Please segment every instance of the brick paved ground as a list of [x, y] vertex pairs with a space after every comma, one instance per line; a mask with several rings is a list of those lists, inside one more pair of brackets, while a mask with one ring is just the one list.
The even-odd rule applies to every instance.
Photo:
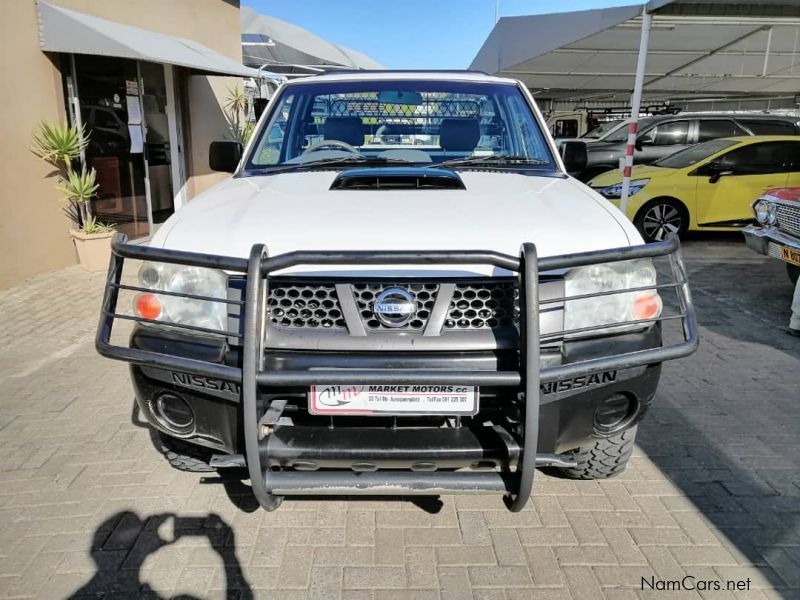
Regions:
[[[172, 471], [153, 450], [147, 430], [133, 423], [131, 390], [124, 365], [99, 359], [91, 345], [102, 280], [75, 269], [40, 277], [0, 297], [0, 597], [63, 597], [77, 592], [114, 597], [193, 595], [197, 597], [254, 596], [261, 598], [423, 599], [712, 598], [800, 598], [800, 341], [784, 334], [791, 291], [781, 265], [747, 251], [736, 236], [689, 241], [685, 246], [701, 324], [702, 346], [696, 357], [666, 366], [655, 408], [640, 429], [640, 445], [627, 473], [611, 481], [581, 483], [539, 475], [535, 498], [521, 515], [507, 514], [497, 497], [445, 497], [437, 512], [435, 503], [397, 500], [287, 500], [277, 513], [256, 510], [244, 484]], [[702, 580], [750, 580], [750, 592], [641, 592], [641, 578], [678, 579], [687, 574]]]

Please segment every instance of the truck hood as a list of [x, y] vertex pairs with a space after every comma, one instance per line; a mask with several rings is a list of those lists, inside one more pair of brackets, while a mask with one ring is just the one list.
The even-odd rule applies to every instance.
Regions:
[[[314, 171], [227, 179], [189, 202], [161, 227], [150, 242], [152, 246], [181, 250], [247, 258], [254, 243], [265, 243], [271, 256], [297, 250], [491, 250], [517, 256], [522, 242], [535, 242], [540, 257], [611, 248], [641, 243], [641, 238], [629, 221], [610, 203], [574, 179], [557, 176], [534, 176], [507, 172], [461, 171], [466, 190], [329, 190], [337, 171]], [[427, 275], [504, 274], [508, 272], [484, 265], [450, 267], [413, 265], [406, 267], [370, 267], [368, 273], [410, 275], [423, 270]], [[353, 266], [338, 268], [325, 267], [325, 273], [354, 274]], [[297, 266], [292, 273], [322, 273], [317, 267]]]

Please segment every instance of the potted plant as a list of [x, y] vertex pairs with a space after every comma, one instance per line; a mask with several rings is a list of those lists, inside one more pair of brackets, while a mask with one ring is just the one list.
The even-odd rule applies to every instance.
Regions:
[[248, 118], [248, 98], [245, 90], [237, 85], [229, 89], [225, 99], [224, 112], [230, 134], [234, 141], [239, 142], [243, 147], [246, 146], [255, 129], [255, 123]]
[[58, 182], [55, 188], [63, 194], [62, 199], [64, 212], [75, 225], [70, 231], [82, 267], [89, 271], [101, 271], [107, 268], [110, 255], [110, 243], [116, 226], [99, 222], [92, 214], [91, 203], [97, 192], [96, 173], [94, 168], [87, 169], [83, 166], [78, 170], [81, 155], [89, 142], [84, 128], [66, 124], [55, 124], [43, 121], [34, 137], [34, 153], [57, 169], [49, 175], [57, 177]]

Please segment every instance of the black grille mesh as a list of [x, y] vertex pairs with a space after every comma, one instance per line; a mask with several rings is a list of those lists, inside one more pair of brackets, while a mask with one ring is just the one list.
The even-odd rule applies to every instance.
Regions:
[[268, 315], [271, 323], [279, 327], [337, 329], [345, 328], [345, 321], [343, 317], [334, 285], [309, 285], [305, 284], [295, 285], [277, 283], [270, 287], [268, 297]]
[[492, 328], [515, 325], [518, 321], [518, 290], [515, 284], [508, 282], [506, 283], [473, 283], [456, 285], [445, 322], [445, 329], [475, 329]]
[[[352, 284], [351, 288], [358, 312], [366, 329], [370, 331], [422, 331], [427, 324], [441, 286], [436, 283], [425, 283], [365, 282]], [[270, 324], [280, 328], [299, 329], [345, 329], [346, 325], [334, 284], [271, 282], [267, 301]], [[444, 330], [464, 330], [487, 329], [517, 325], [519, 321], [518, 306], [518, 289], [514, 282], [468, 282], [456, 284], [447, 312]], [[385, 326], [375, 316], [373, 310], [374, 301], [381, 292], [392, 287], [403, 289], [413, 295], [416, 303], [416, 316], [404, 326], [395, 328]]]

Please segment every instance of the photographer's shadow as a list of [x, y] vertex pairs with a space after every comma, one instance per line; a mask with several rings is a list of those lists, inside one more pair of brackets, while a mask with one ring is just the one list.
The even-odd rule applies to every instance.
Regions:
[[97, 571], [86, 584], [71, 594], [69, 598], [87, 598], [112, 593], [157, 599], [164, 598], [178, 598], [187, 599], [200, 598], [191, 594], [163, 595], [142, 579], [142, 567], [146, 559], [159, 550], [188, 537], [206, 537], [211, 548], [220, 558], [224, 566], [225, 580], [225, 597], [251, 600], [254, 595], [236, 556], [235, 534], [232, 528], [218, 515], [212, 514], [202, 517], [183, 517], [170, 513], [158, 514], [143, 518], [130, 510], [113, 514], [95, 529], [90, 552]]

